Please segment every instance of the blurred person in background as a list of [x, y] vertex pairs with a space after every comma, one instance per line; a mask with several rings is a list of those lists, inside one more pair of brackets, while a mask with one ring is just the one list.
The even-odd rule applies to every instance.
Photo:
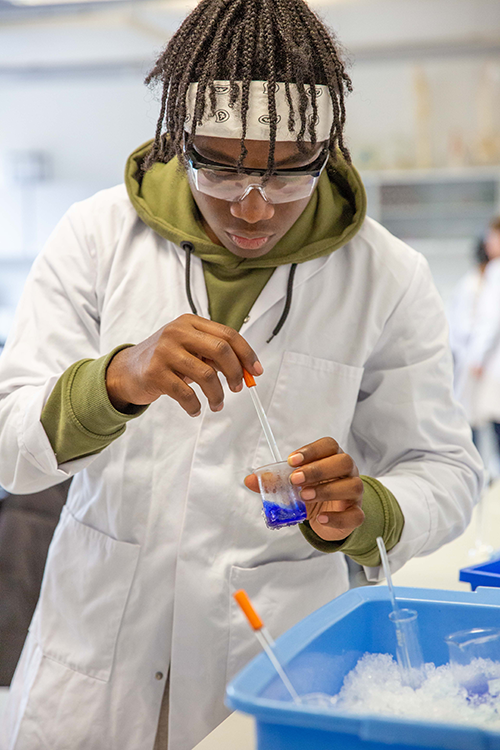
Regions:
[[478, 442], [478, 429], [491, 422], [496, 438], [498, 452], [500, 456], [500, 216], [491, 221], [486, 237], [478, 243], [476, 251], [476, 266], [466, 274], [456, 287], [449, 308], [450, 342], [455, 364], [455, 391], [464, 408], [473, 431], [474, 441]]
[[[0, 482], [12, 492], [35, 492], [75, 476], [50, 549], [38, 606], [9, 692], [0, 750], [189, 750], [229, 714], [224, 705], [225, 685], [257, 650], [231, 592], [245, 587], [275, 637], [349, 588], [344, 554], [361, 563], [373, 581], [382, 577], [376, 537], [383, 536], [393, 571], [413, 556], [428, 554], [464, 531], [482, 485], [482, 466], [464, 417], [452, 395], [452, 369], [444, 310], [424, 258], [365, 215], [367, 196], [343, 139], [346, 94], [351, 88], [337, 41], [302, 0], [202, 0], [175, 33], [147, 79], [162, 85], [161, 110], [154, 139], [135, 150], [126, 166], [126, 184], [103, 191], [70, 209], [33, 265], [0, 365]], [[265, 408], [308, 508], [308, 520], [299, 526], [271, 532], [263, 522], [256, 475], [247, 471], [270, 460], [248, 392], [243, 394], [243, 367], [258, 377]]]

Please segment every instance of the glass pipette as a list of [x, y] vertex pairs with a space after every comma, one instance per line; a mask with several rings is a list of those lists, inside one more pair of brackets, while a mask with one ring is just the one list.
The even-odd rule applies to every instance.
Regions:
[[377, 537], [376, 540], [380, 555], [383, 569], [386, 580], [393, 609], [393, 611], [398, 612], [398, 607], [394, 592], [392, 580], [386, 548], [382, 537]]
[[395, 596], [386, 548], [382, 537], [377, 537], [377, 543], [393, 609], [389, 616], [395, 627], [397, 644], [396, 651], [397, 659], [401, 674], [403, 683], [415, 689], [421, 686], [424, 678], [423, 665], [423, 659], [420, 644], [417, 621], [418, 613], [414, 610], [399, 607]]
[[263, 622], [254, 609], [245, 591], [242, 589], [234, 593], [233, 596], [245, 615], [257, 639], [267, 655], [292, 698], [295, 703], [299, 704], [301, 700], [290, 681], [275, 654], [274, 649], [275, 643], [265, 627]]
[[255, 380], [252, 375], [243, 369], [245, 383], [249, 389], [251, 397], [261, 424], [270, 449], [275, 462], [281, 462], [282, 460], [280, 453], [263, 407], [257, 392]]

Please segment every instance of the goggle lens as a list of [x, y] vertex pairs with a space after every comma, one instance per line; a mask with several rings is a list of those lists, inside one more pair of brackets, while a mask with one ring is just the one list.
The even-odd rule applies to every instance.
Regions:
[[295, 174], [272, 174], [264, 184], [262, 177], [255, 174], [238, 173], [236, 170], [220, 168], [215, 169], [196, 163], [194, 159], [188, 159], [188, 165], [189, 177], [198, 191], [215, 198], [231, 202], [237, 202], [245, 197], [253, 188], [258, 189], [265, 200], [271, 203], [283, 203], [301, 200], [311, 195], [318, 181], [327, 159], [313, 172], [299, 171]]
[[273, 203], [281, 203], [294, 201], [310, 196], [319, 178], [310, 175], [294, 176], [285, 177], [271, 176], [265, 184], [259, 181], [250, 175], [234, 175], [221, 172], [216, 172], [209, 169], [202, 168], [193, 170], [196, 174], [195, 183], [197, 190], [213, 197], [228, 201], [235, 202], [244, 197], [252, 187], [260, 187], [260, 193], [264, 193], [267, 200]]

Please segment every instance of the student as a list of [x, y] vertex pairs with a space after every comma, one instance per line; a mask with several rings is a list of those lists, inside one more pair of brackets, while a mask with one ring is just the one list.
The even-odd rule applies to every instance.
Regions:
[[[68, 500], [50, 550], [40, 600], [14, 680], [0, 748], [27, 750], [167, 748], [175, 750], [189, 750], [228, 714], [222, 702], [227, 681], [256, 653], [252, 637], [230, 594], [245, 587], [274, 637], [349, 587], [344, 553], [363, 564], [371, 580], [380, 576], [375, 537], [383, 535], [394, 570], [415, 554], [427, 554], [464, 531], [481, 484], [481, 467], [466, 424], [451, 395], [451, 365], [443, 310], [424, 259], [365, 216], [365, 194], [344, 142], [344, 96], [351, 86], [334, 40], [302, 0], [202, 0], [175, 34], [147, 80], [164, 86], [155, 140], [140, 147], [126, 163], [126, 184], [100, 193], [69, 211], [34, 264], [1, 365], [0, 483], [13, 492], [34, 492], [74, 475]], [[309, 520], [299, 527], [270, 531], [263, 522], [256, 488], [251, 468], [271, 461], [249, 394], [242, 387], [242, 366], [253, 372], [283, 455], [288, 455], [309, 510]]]

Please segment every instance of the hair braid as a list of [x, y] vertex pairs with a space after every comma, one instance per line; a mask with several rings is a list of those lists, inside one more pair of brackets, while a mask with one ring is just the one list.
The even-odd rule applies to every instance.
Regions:
[[242, 80], [241, 97], [241, 109], [242, 131], [240, 146], [240, 154], [238, 162], [238, 170], [242, 167], [245, 158], [248, 152], [245, 143], [247, 124], [247, 116], [249, 101], [250, 83], [252, 76], [252, 64], [257, 42], [257, 31], [256, 27], [257, 13], [257, 5], [255, 0], [249, 0], [246, 13], [243, 21], [245, 30], [244, 44], [242, 52], [241, 71]]
[[230, 84], [230, 89], [229, 106], [233, 107], [237, 101], [240, 95], [240, 88], [237, 82], [237, 72], [239, 60], [238, 54], [244, 33], [245, 28], [243, 24], [240, 24], [234, 34], [227, 56], [227, 62], [230, 72], [229, 78]]
[[293, 104], [290, 92], [290, 82], [293, 78], [293, 70], [291, 60], [295, 51], [296, 44], [294, 39], [293, 28], [291, 22], [290, 16], [283, 7], [281, 0], [276, 0], [276, 11], [279, 15], [279, 22], [281, 26], [280, 34], [282, 46], [285, 58], [285, 69], [286, 73], [285, 88], [285, 94], [289, 109], [288, 124], [289, 131], [293, 132], [295, 128], [295, 120]]
[[274, 0], [263, 0], [262, 12], [263, 28], [263, 41], [268, 51], [267, 72], [267, 88], [268, 106], [270, 125], [270, 140], [267, 170], [271, 172], [274, 165], [274, 157], [276, 141], [277, 127], [276, 90], [276, 75], [273, 24], [269, 4]]

